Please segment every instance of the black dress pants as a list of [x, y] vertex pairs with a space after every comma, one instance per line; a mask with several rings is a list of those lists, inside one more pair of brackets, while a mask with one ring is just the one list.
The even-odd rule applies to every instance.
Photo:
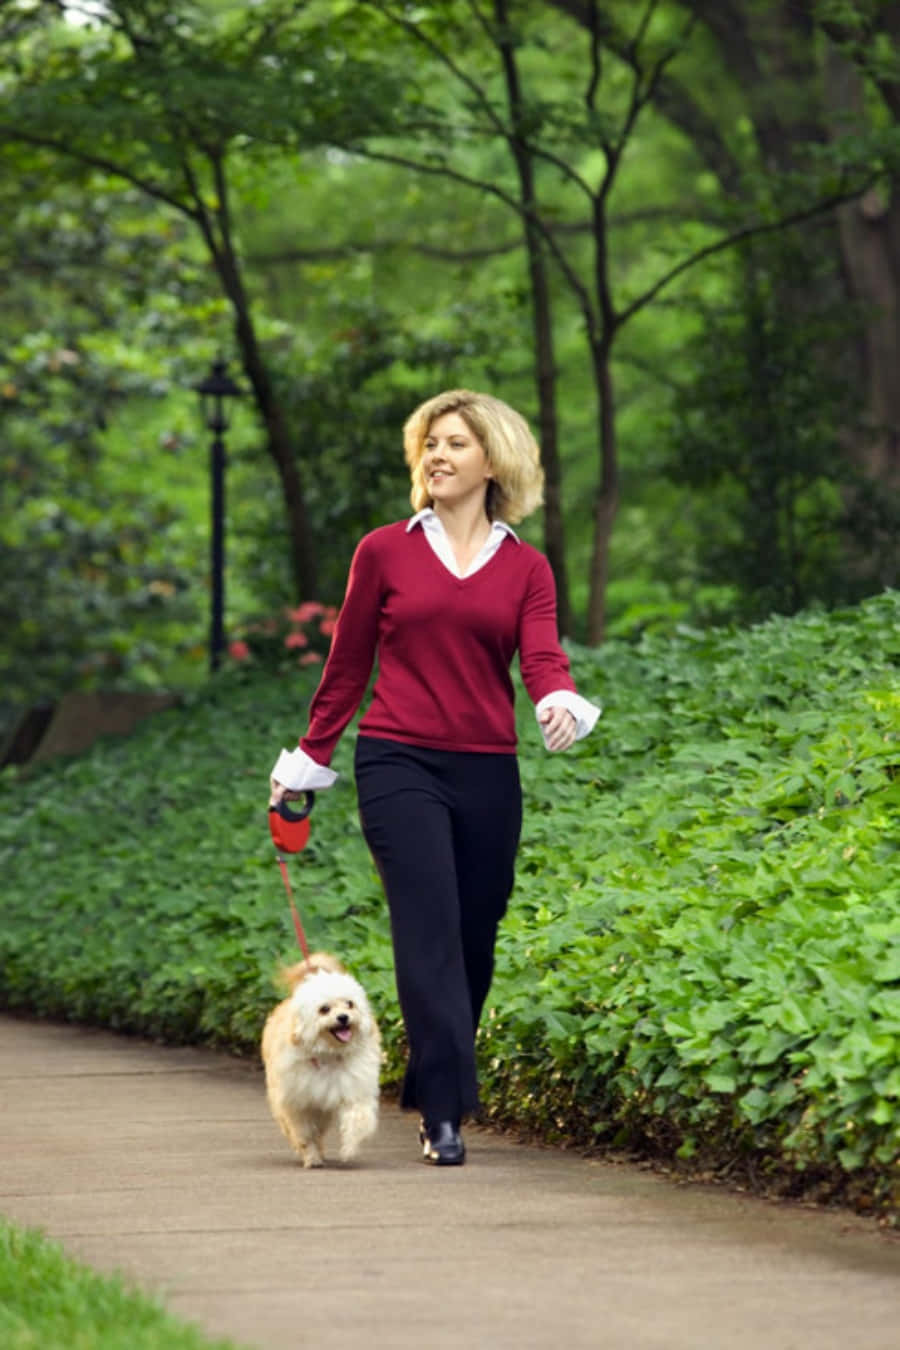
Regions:
[[418, 1109], [428, 1122], [455, 1121], [479, 1108], [474, 1038], [492, 978], [496, 932], [512, 891], [522, 812], [518, 765], [514, 755], [438, 751], [360, 735], [356, 744], [355, 769], [362, 829], [384, 885], [390, 913], [397, 991], [407, 1035], [409, 1056], [401, 1100], [404, 1107]]

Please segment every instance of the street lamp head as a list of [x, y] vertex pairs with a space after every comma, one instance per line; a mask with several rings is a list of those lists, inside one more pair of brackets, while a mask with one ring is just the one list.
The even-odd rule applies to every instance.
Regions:
[[204, 418], [208, 429], [217, 434], [226, 430], [229, 424], [225, 409], [226, 399], [242, 396], [243, 391], [228, 375], [226, 362], [220, 357], [213, 362], [210, 372], [205, 378], [194, 386], [195, 391], [200, 395]]

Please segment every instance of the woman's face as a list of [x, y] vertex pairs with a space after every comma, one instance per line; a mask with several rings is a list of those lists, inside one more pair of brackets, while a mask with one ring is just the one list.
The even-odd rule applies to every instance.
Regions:
[[435, 505], [456, 505], [475, 496], [484, 497], [488, 482], [492, 477], [486, 452], [466, 422], [458, 413], [450, 412], [435, 419], [427, 432], [423, 447], [423, 466], [426, 489]]

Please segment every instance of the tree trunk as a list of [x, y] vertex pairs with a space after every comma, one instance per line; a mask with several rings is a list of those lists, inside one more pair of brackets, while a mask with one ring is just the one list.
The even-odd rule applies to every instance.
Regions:
[[522, 101], [514, 48], [508, 23], [508, 7], [505, 0], [495, 0], [494, 11], [497, 27], [496, 40], [502, 61], [513, 133], [509, 140], [518, 175], [532, 304], [532, 326], [534, 341], [534, 368], [539, 410], [539, 439], [545, 476], [544, 545], [556, 582], [558, 627], [562, 635], [571, 633], [571, 611], [565, 551], [565, 529], [562, 505], [562, 475], [558, 447], [558, 422], [556, 404], [556, 369], [552, 325], [552, 307], [544, 248], [538, 227], [533, 158], [525, 138], [521, 135]]
[[[860, 471], [890, 489], [900, 488], [900, 183], [895, 179], [886, 190], [874, 188], [855, 201], [837, 209], [845, 279], [850, 297], [863, 316], [863, 327], [857, 347], [857, 370], [869, 426], [848, 450]], [[856, 114], [864, 117], [864, 90], [857, 70], [832, 47], [827, 56], [827, 84], [837, 115]]]
[[593, 371], [598, 403], [598, 419], [600, 442], [600, 478], [593, 512], [594, 534], [590, 573], [590, 587], [587, 622], [587, 641], [591, 646], [604, 642], [606, 631], [606, 597], [609, 578], [609, 565], [611, 538], [619, 504], [619, 477], [613, 388], [610, 362], [611, 350], [609, 342], [603, 340], [593, 343]]
[[236, 261], [228, 251], [217, 250], [214, 256], [222, 283], [233, 309], [235, 335], [244, 371], [253, 391], [254, 400], [265, 428], [267, 450], [275, 464], [280, 480], [289, 533], [291, 569], [297, 600], [317, 599], [317, 567], [300, 472], [293, 445], [258, 342], [249, 306]]
[[540, 283], [532, 276], [534, 306], [535, 356], [536, 379], [539, 402], [539, 433], [545, 477], [544, 536], [545, 550], [556, 580], [558, 629], [561, 635], [571, 635], [572, 618], [565, 549], [565, 528], [562, 501], [562, 473], [558, 447], [558, 424], [555, 395], [556, 373], [548, 302], [546, 308], [540, 296], [540, 290], [547, 291], [547, 279], [542, 257]]

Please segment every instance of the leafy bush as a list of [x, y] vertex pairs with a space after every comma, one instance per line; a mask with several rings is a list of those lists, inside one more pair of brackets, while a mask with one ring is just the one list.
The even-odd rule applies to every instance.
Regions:
[[[772, 620], [752, 630], [707, 632], [571, 652], [579, 688], [606, 704], [594, 735], [563, 757], [543, 754], [527, 699], [520, 699], [526, 818], [515, 896], [501, 935], [496, 980], [480, 1037], [485, 1099], [494, 1116], [560, 1140], [637, 1147], [694, 1167], [739, 1169], [759, 1180], [895, 1211], [900, 1197], [900, 717], [900, 593], [886, 593], [852, 610]], [[263, 818], [268, 772], [280, 746], [301, 729], [316, 670], [264, 678], [242, 668], [225, 673], [203, 693], [120, 740], [3, 786], [0, 852], [8, 899], [0, 944], [0, 997], [6, 1005], [177, 1040], [203, 1040], [252, 1053], [272, 998], [272, 968], [295, 952], [292, 928]], [[310, 941], [342, 951], [367, 984], [386, 1033], [388, 1082], [398, 1077], [404, 1038], [394, 995], [388, 925], [378, 880], [356, 826], [349, 734], [334, 759], [341, 778], [314, 811], [311, 845], [291, 867]]]
[[[493, 1045], [492, 1088], [511, 1113], [566, 1136], [633, 1141], [669, 1152], [789, 1165], [827, 1188], [853, 1177], [856, 1197], [893, 1206], [900, 1198], [900, 835], [900, 691], [895, 670], [900, 648], [900, 605], [895, 593], [847, 613], [774, 620], [752, 632], [645, 642], [637, 654], [608, 650], [601, 659], [608, 704], [595, 746], [578, 749], [578, 769], [567, 782], [563, 763], [528, 760], [532, 805], [516, 906], [504, 933], [493, 1018], [485, 1028], [485, 1050]], [[582, 683], [590, 682], [590, 657], [576, 662]]]

